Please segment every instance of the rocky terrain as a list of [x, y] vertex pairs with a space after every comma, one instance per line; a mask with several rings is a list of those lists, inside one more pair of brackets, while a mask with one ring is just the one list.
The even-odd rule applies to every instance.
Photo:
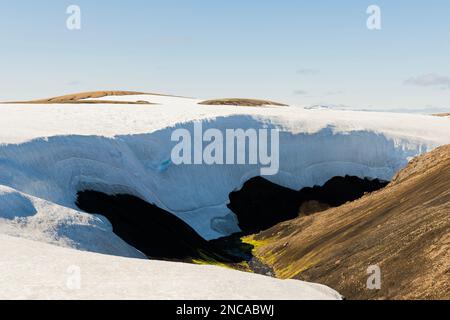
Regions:
[[[446, 145], [413, 160], [405, 169], [398, 173], [387, 187], [339, 207], [279, 224], [255, 236], [247, 237], [245, 241], [255, 246], [254, 253], [258, 258], [274, 269], [277, 276], [281, 278], [291, 278], [312, 281], [327, 285], [337, 290], [349, 299], [450, 299], [450, 145]], [[366, 284], [368, 277], [367, 268], [375, 264], [381, 268], [381, 290], [368, 290]]]

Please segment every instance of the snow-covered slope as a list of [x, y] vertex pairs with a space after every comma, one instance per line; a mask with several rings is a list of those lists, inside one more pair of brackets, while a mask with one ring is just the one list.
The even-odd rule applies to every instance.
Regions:
[[146, 259], [146, 256], [127, 244], [113, 233], [112, 227], [106, 219], [100, 216], [95, 216], [73, 210], [41, 199], [26, 195], [4, 186], [0, 186], [0, 233], [39, 241], [66, 247], [107, 254]]
[[[202, 106], [193, 99], [144, 95], [133, 98], [158, 103], [158, 105], [7, 105], [0, 106], [0, 184], [64, 208], [76, 209], [74, 203], [77, 190], [90, 189], [110, 193], [127, 193], [136, 195], [178, 216], [189, 224], [206, 239], [216, 238], [239, 230], [235, 218], [227, 207], [229, 192], [240, 188], [244, 182], [260, 173], [258, 165], [188, 165], [176, 166], [170, 162], [171, 149], [175, 144], [170, 138], [174, 128], [186, 128], [192, 132], [194, 123], [202, 121], [204, 129], [215, 128], [222, 130], [230, 128], [280, 128], [280, 174], [268, 178], [272, 182], [295, 189], [324, 183], [332, 177], [346, 174], [388, 180], [413, 157], [441, 145], [450, 143], [450, 119], [419, 115], [304, 109], [291, 107], [251, 108], [228, 106]], [[79, 243], [79, 248], [90, 249], [88, 243]], [[129, 96], [109, 98], [130, 100]], [[0, 199], [0, 209], [5, 206]]]
[[217, 267], [124, 258], [72, 250], [8, 236], [0, 235], [0, 299], [190, 299], [237, 299], [241, 300], [260, 299], [266, 300], [277, 299], [341, 299], [336, 291], [321, 285], [292, 280], [279, 280], [263, 276], [235, 271]]

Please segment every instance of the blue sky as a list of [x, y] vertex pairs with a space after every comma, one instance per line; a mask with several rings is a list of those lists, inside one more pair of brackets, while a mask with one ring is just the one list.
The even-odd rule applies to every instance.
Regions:
[[[343, 1], [327, 0], [306, 1], [268, 0], [130, 0], [126, 1], [86, 0], [2, 0], [0, 4], [0, 100], [36, 98], [80, 91], [103, 89], [121, 89], [151, 91], [198, 97], [258, 97], [305, 105], [318, 104], [341, 104], [361, 108], [417, 108], [450, 107], [450, 0]], [[71, 31], [66, 28], [66, 8], [72, 4], [80, 5], [82, 13], [82, 30]], [[381, 8], [382, 30], [372, 32], [366, 28], [367, 6], [375, 4]]]

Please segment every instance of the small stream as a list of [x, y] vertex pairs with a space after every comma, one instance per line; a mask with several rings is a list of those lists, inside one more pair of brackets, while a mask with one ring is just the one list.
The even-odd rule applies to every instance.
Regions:
[[275, 273], [273, 269], [267, 265], [261, 262], [258, 258], [254, 257], [252, 257], [252, 258], [248, 263], [248, 264], [250, 268], [254, 273], [263, 275], [271, 277], [276, 277]]
[[247, 262], [248, 266], [254, 274], [259, 274], [272, 277], [275, 277], [275, 273], [272, 268], [265, 264], [252, 254], [254, 248], [252, 245], [242, 242], [242, 237], [246, 234], [240, 233], [225, 237], [214, 240], [211, 240], [210, 243], [218, 252], [225, 252], [228, 256], [232, 256], [235, 261], [239, 262], [243, 261]]

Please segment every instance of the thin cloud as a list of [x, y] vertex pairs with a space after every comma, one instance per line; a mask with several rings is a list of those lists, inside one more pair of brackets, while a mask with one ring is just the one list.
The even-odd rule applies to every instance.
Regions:
[[324, 94], [327, 96], [331, 96], [344, 94], [344, 91], [340, 90], [336, 90], [338, 91], [328, 91]]
[[303, 90], [298, 90], [294, 91], [294, 94], [299, 95], [307, 95], [308, 93], [307, 91]]
[[297, 74], [306, 75], [314, 75], [319, 73], [320, 71], [321, 70], [310, 68], [303, 68], [305, 69], [301, 69], [297, 70]]
[[303, 90], [297, 90], [293, 93], [297, 95], [302, 95], [308, 97], [321, 97], [332, 96], [341, 95], [345, 93], [345, 92], [341, 90], [329, 91], [324, 92], [319, 94], [313, 94], [307, 91]]
[[450, 77], [436, 74], [432, 73], [428, 74], [425, 74], [414, 77], [412, 77], [404, 81], [404, 85], [409, 85], [425, 87], [438, 87], [442, 89], [450, 89]]
[[66, 84], [69, 86], [78, 86], [82, 84], [82, 83], [81, 81], [73, 80], [75, 81], [71, 81]]

